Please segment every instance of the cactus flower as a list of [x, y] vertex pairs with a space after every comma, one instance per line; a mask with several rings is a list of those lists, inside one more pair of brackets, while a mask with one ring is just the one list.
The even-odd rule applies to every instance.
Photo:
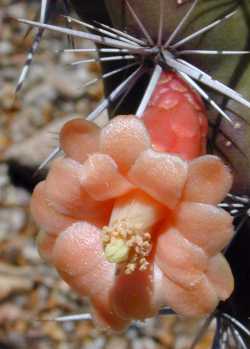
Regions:
[[92, 314], [98, 324], [116, 330], [121, 330], [127, 327], [133, 319], [144, 319], [155, 315], [162, 306], [168, 305], [179, 314], [186, 316], [197, 316], [211, 313], [216, 307], [219, 301], [227, 299], [233, 291], [233, 277], [229, 266], [220, 251], [227, 245], [233, 234], [232, 217], [217, 205], [229, 191], [232, 183], [232, 177], [229, 170], [218, 157], [210, 155], [199, 156], [192, 160], [185, 160], [180, 155], [158, 150], [153, 144], [143, 121], [133, 116], [117, 116], [103, 128], [84, 120], [77, 119], [66, 123], [60, 134], [60, 145], [64, 152], [65, 156], [54, 161], [46, 179], [37, 186], [33, 194], [31, 206], [33, 216], [42, 229], [38, 239], [40, 253], [49, 262], [53, 264], [66, 282], [78, 293], [89, 298], [92, 306]]

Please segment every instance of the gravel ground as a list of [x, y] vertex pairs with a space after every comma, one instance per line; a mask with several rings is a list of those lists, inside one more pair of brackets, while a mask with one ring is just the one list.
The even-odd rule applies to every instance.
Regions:
[[[5, 161], [15, 160], [23, 164], [36, 167], [46, 156], [51, 148], [56, 144], [58, 130], [65, 121], [72, 118], [87, 115], [102, 95], [101, 83], [84, 90], [83, 85], [98, 74], [99, 68], [94, 64], [73, 67], [68, 64], [78, 58], [72, 54], [60, 54], [61, 49], [68, 47], [68, 42], [59, 35], [47, 33], [34, 60], [28, 79], [18, 96], [14, 97], [15, 86], [34, 35], [33, 31], [26, 36], [27, 27], [18, 23], [9, 17], [35, 18], [39, 7], [39, 2], [1, 0], [3, 4], [0, 9], [0, 214], [0, 348], [28, 348], [41, 349], [46, 348], [127, 349], [156, 349], [165, 348], [188, 349], [195, 333], [201, 324], [199, 321], [178, 319], [174, 316], [152, 319], [132, 328], [126, 333], [122, 335], [102, 333], [89, 321], [59, 324], [52, 321], [39, 321], [57, 316], [88, 311], [88, 304], [77, 296], [58, 276], [54, 270], [40, 259], [35, 246], [37, 229], [29, 213], [30, 194], [24, 189], [13, 186], [8, 175], [8, 166]], [[211, 329], [197, 349], [210, 348], [212, 332]], [[78, 45], [91, 47], [91, 43], [80, 41]], [[107, 117], [103, 113], [100, 123]]]

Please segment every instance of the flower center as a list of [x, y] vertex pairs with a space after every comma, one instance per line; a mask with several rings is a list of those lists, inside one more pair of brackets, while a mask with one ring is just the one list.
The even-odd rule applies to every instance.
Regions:
[[109, 262], [120, 264], [123, 263], [125, 266], [125, 274], [129, 274], [133, 272], [137, 269], [141, 271], [146, 270], [149, 264], [146, 258], [150, 254], [152, 246], [151, 241], [151, 234], [148, 232], [143, 230], [139, 223], [130, 223], [129, 219], [121, 219], [113, 222], [111, 226], [107, 226], [103, 227], [103, 240], [104, 252], [106, 257]]

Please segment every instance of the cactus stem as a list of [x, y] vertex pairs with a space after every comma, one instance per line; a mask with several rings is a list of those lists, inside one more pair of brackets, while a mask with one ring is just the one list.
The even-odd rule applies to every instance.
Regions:
[[176, 28], [165, 43], [163, 47], [165, 48], [163, 49], [167, 49], [168, 47], [181, 30], [184, 25], [187, 21], [191, 14], [195, 8], [199, 0], [195, 0], [185, 15], [177, 26]]
[[182, 39], [176, 43], [172, 45], [171, 44], [171, 48], [175, 49], [184, 44], [203, 34], [211, 30], [217, 26], [221, 24], [225, 21], [230, 18], [237, 13], [238, 10], [236, 9], [225, 16], [217, 20], [202, 28], [188, 36]]
[[125, 0], [125, 3], [132, 16], [137, 24], [138, 27], [141, 31], [147, 41], [149, 45], [154, 46], [154, 42], [145, 26], [143, 24], [139, 17], [138, 17], [136, 13], [131, 5], [128, 0]]
[[158, 0], [160, 1], [160, 5], [159, 22], [158, 33], [157, 46], [160, 47], [161, 47], [162, 43], [163, 30], [164, 22], [164, 0]]

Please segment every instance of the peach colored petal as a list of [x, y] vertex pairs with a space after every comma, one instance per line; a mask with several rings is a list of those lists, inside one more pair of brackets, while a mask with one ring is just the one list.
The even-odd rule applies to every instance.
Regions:
[[127, 319], [140, 319], [142, 320], [146, 318], [152, 317], [158, 312], [153, 303], [153, 287], [152, 266], [145, 271], [141, 271], [137, 270], [127, 276], [123, 271], [118, 269], [118, 276], [117, 274], [114, 286], [112, 290], [112, 300], [113, 308], [116, 314], [121, 317]]
[[172, 209], [176, 206], [181, 196], [182, 192], [187, 176], [187, 164], [177, 156], [165, 153], [160, 153], [149, 149], [140, 154], [135, 163], [130, 170], [128, 174], [128, 177], [130, 181], [148, 194], [168, 207]]
[[82, 166], [81, 181], [84, 188], [93, 199], [102, 201], [117, 197], [125, 194], [134, 187], [119, 173], [118, 168], [114, 160], [108, 155], [95, 153], [89, 156]]
[[211, 205], [198, 203], [185, 202], [180, 205], [175, 213], [175, 225], [176, 227], [186, 239], [201, 247], [207, 254], [214, 255], [221, 251], [228, 243], [232, 239], [234, 229], [232, 224], [233, 218], [224, 210]]
[[81, 175], [83, 171], [83, 166], [74, 160], [61, 158], [54, 161], [51, 168], [45, 183], [46, 183], [46, 190], [47, 200], [53, 209], [62, 214], [73, 217], [77, 219], [87, 220], [88, 221], [99, 226], [102, 226], [108, 223], [109, 218], [112, 208], [112, 202], [108, 202], [102, 203], [98, 202], [91, 197], [88, 194], [81, 185]]
[[177, 230], [170, 228], [163, 233], [158, 237], [156, 249], [156, 261], [164, 274], [172, 281], [187, 289], [192, 289], [204, 276], [204, 271], [206, 270], [208, 262], [208, 257], [201, 248], [193, 244], [183, 237]]
[[40, 231], [38, 234], [36, 241], [38, 250], [40, 257], [46, 261], [47, 263], [51, 263], [51, 260], [52, 252], [57, 236], [57, 235], [52, 233], [50, 234], [44, 231]]
[[234, 279], [229, 265], [222, 253], [210, 258], [208, 266], [207, 275], [207, 276], [210, 281], [214, 286], [218, 296], [221, 300], [226, 300], [232, 294], [234, 287]]
[[56, 242], [53, 251], [53, 261], [56, 267], [63, 278], [72, 288], [82, 296], [86, 296], [90, 298], [96, 310], [100, 317], [101, 322], [114, 329], [121, 330], [127, 323], [112, 312], [110, 295], [110, 291], [114, 283], [115, 273], [114, 265], [107, 262], [104, 256], [101, 240], [101, 231], [93, 225], [83, 222], [77, 222], [64, 231], [59, 237]]
[[166, 304], [172, 308], [177, 314], [188, 317], [202, 316], [210, 314], [214, 311], [219, 301], [215, 291], [213, 287], [204, 274], [202, 279], [191, 288], [189, 289], [185, 289], [171, 281], [170, 279], [165, 276], [162, 277], [162, 281], [161, 286], [162, 291], [161, 300], [162, 304]]
[[120, 116], [116, 117], [111, 121], [101, 130], [100, 147], [101, 151], [109, 155], [114, 159], [122, 173], [126, 173], [141, 152], [150, 147], [150, 139], [147, 131], [142, 121], [131, 115], [126, 116]]
[[92, 122], [82, 119], [75, 119], [70, 121], [65, 124], [60, 132], [60, 145], [66, 155], [77, 161], [82, 162], [86, 159], [88, 155], [99, 150], [99, 140], [100, 130], [98, 126]]
[[215, 156], [211, 155], [206, 155], [198, 158], [190, 162], [188, 172], [188, 177], [186, 185], [184, 191], [184, 200], [189, 201], [193, 201], [205, 203], [216, 204], [222, 201], [231, 188], [233, 178], [228, 167], [224, 165], [221, 159]]
[[51, 232], [58, 233], [60, 232], [75, 222], [74, 218], [61, 214], [57, 212], [48, 204], [45, 191], [45, 181], [38, 183], [35, 189], [32, 196], [31, 203], [31, 212], [36, 222], [40, 227], [46, 231]]

